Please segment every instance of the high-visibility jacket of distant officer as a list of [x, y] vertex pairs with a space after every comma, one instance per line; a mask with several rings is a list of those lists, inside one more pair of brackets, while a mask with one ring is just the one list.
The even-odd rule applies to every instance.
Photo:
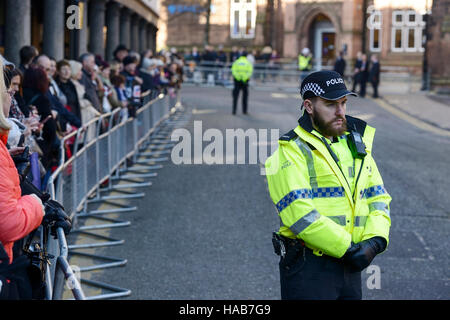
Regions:
[[[281, 221], [280, 229], [274, 235], [274, 248], [280, 255], [280, 276], [282, 299], [361, 299], [361, 271], [368, 266], [376, 255], [384, 251], [389, 241], [390, 217], [389, 206], [391, 199], [384, 186], [383, 181], [372, 155], [372, 149], [375, 129], [362, 120], [345, 115], [346, 95], [354, 94], [347, 90], [341, 76], [333, 71], [321, 71], [310, 74], [302, 83], [301, 92], [305, 104], [307, 99], [320, 99], [322, 109], [311, 110], [312, 101], [308, 102], [309, 111], [305, 110], [296, 128], [280, 138], [279, 147], [266, 162], [267, 181], [271, 198], [275, 205]], [[330, 123], [343, 125], [346, 121], [346, 129], [340, 129], [340, 134], [330, 137], [329, 133], [324, 135], [320, 131]], [[325, 108], [330, 108], [331, 114], [335, 119], [321, 122], [318, 112], [330, 112]], [[337, 103], [344, 103], [342, 108], [338, 110]], [[281, 250], [275, 244], [281, 245]]]
[[311, 71], [312, 67], [312, 56], [309, 49], [308, 48], [304, 48], [301, 53], [298, 57], [298, 66], [300, 71]]
[[252, 75], [253, 71], [253, 67], [251, 63], [247, 59], [245, 56], [241, 56], [233, 63], [231, 69], [234, 80], [234, 88], [232, 92], [233, 102], [233, 108], [232, 113], [235, 114], [236, 112], [237, 102], [239, 95], [240, 90], [244, 91], [243, 92], [242, 102], [243, 106], [243, 113], [247, 115], [248, 101], [248, 82]]

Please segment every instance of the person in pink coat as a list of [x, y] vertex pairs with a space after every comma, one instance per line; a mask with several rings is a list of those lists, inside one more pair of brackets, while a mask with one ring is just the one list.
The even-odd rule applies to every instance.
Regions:
[[[26, 236], [41, 224], [44, 214], [44, 208], [42, 202], [39, 197], [34, 194], [21, 196], [21, 192], [19, 175], [9, 151], [6, 147], [10, 125], [4, 116], [9, 114], [9, 108], [11, 104], [11, 97], [6, 90], [3, 75], [4, 74], [0, 74], [0, 172], [0, 241], [4, 248], [9, 258], [9, 264], [13, 259], [12, 249], [14, 242]], [[3, 70], [3, 65], [0, 61], [0, 70]]]

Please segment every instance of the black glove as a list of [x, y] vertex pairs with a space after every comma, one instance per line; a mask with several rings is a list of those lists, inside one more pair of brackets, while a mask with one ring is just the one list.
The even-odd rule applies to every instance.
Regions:
[[30, 156], [29, 147], [27, 146], [22, 153], [14, 156], [12, 156], [12, 158], [14, 162], [18, 172], [19, 176], [24, 177], [28, 174], [30, 163]]
[[52, 200], [48, 200], [45, 204], [45, 213], [42, 224], [45, 226], [51, 227], [51, 233], [54, 237], [56, 234], [56, 229], [61, 227], [66, 235], [70, 232], [72, 226], [70, 217], [65, 213], [64, 208], [61, 204], [56, 201]]
[[359, 272], [369, 266], [372, 261], [377, 254], [381, 253], [385, 249], [386, 245], [386, 240], [381, 237], [374, 237], [356, 244], [352, 243], [351, 247], [348, 249], [343, 257], [345, 263], [350, 266], [353, 271]]

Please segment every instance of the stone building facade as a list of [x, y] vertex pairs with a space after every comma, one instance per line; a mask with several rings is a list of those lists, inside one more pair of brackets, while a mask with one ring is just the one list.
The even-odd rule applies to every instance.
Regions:
[[[159, 17], [159, 0], [18, 0], [0, 0], [0, 52], [13, 62], [19, 64], [19, 51], [22, 46], [29, 45], [35, 46], [40, 52], [53, 57], [57, 60], [64, 58], [76, 58], [81, 54], [88, 51], [100, 55], [108, 60], [112, 59], [113, 51], [119, 44], [123, 44], [132, 50], [140, 52], [148, 48], [155, 49], [157, 28]], [[76, 20], [80, 27], [72, 28], [68, 27], [69, 20], [76, 11], [78, 15]], [[75, 11], [67, 11], [71, 5], [75, 5], [79, 8]]]
[[426, 11], [426, 1], [378, 0], [329, 0], [325, 1], [297, 0], [285, 0], [283, 4], [284, 20], [284, 41], [283, 52], [285, 56], [295, 57], [304, 47], [308, 47], [313, 53], [317, 66], [333, 64], [335, 57], [339, 51], [344, 51], [347, 59], [354, 59], [358, 51], [379, 55], [383, 66], [402, 66], [407, 68], [412, 72], [420, 72], [423, 58], [423, 33], [425, 25], [423, 15]]
[[431, 89], [444, 92], [450, 95], [450, 64], [448, 63], [450, 55], [450, 0], [434, 0], [433, 4], [428, 33], [429, 35], [429, 40], [427, 44], [427, 70], [430, 74], [429, 81]]
[[[422, 17], [431, 7], [431, 0], [418, 0], [414, 1], [402, 0], [212, 0], [210, 27], [210, 44], [215, 45], [223, 44], [228, 50], [232, 45], [260, 48], [270, 44], [287, 61], [294, 61], [303, 48], [307, 47], [313, 52], [316, 66], [332, 65], [339, 51], [345, 51], [345, 58], [353, 62], [359, 50], [369, 54], [378, 54], [383, 66], [400, 66], [414, 73], [421, 73], [424, 52], [423, 39], [425, 24]], [[159, 46], [175, 46], [179, 47], [204, 46], [205, 17], [200, 8], [194, 8], [195, 4], [206, 2], [183, 0], [165, 0], [161, 7], [161, 20], [167, 21], [164, 31], [160, 33], [158, 40]], [[255, 11], [254, 23], [251, 27], [252, 33], [247, 36], [234, 37], [233, 32], [236, 27], [234, 17], [236, 9], [240, 10], [241, 23], [238, 27], [245, 29], [248, 25], [245, 16], [250, 9]], [[269, 4], [274, 5], [270, 16]], [[251, 4], [253, 8], [248, 9]]]
[[[264, 26], [266, 11], [267, 0], [211, 0], [211, 6], [209, 39], [208, 43], [215, 46], [220, 45], [227, 47], [234, 45], [249, 47], [261, 47], [266, 43]], [[201, 49], [205, 43], [206, 1], [172, 0], [167, 0], [162, 2], [161, 13], [161, 20], [166, 22], [161, 24], [161, 31], [158, 36], [158, 47], [170, 46], [185, 47], [199, 46]], [[276, 9], [276, 3], [282, 0], [275, 1], [275, 11]]]

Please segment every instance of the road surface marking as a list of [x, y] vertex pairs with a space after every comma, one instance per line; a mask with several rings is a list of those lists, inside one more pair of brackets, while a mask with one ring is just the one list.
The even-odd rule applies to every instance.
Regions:
[[192, 114], [201, 114], [216, 113], [217, 111], [218, 110], [208, 109], [195, 109], [195, 107], [192, 111]]
[[438, 135], [450, 137], [450, 131], [445, 130], [429, 124], [405, 113], [392, 106], [383, 100], [378, 98], [377, 100], [373, 100], [382, 108], [395, 115], [403, 120], [408, 122], [413, 125], [423, 130], [428, 131], [434, 133]]

